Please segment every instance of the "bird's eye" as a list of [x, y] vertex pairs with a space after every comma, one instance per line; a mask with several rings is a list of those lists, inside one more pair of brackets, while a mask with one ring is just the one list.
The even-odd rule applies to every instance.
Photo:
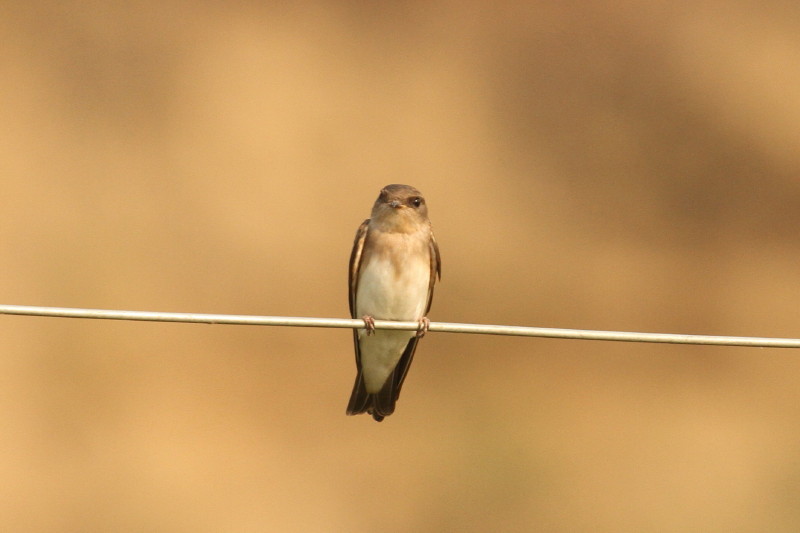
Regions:
[[414, 197], [409, 200], [409, 202], [412, 206], [416, 208], [420, 206], [422, 203], [422, 198], [418, 197]]

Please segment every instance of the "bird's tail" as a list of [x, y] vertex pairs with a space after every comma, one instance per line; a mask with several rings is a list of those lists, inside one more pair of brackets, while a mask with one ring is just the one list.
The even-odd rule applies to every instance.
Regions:
[[378, 393], [373, 394], [367, 393], [364, 383], [362, 371], [358, 372], [347, 409], [347, 415], [355, 415], [365, 413], [370, 414], [375, 420], [379, 422], [394, 412], [398, 393], [395, 389], [393, 375], [390, 375], [383, 387]]

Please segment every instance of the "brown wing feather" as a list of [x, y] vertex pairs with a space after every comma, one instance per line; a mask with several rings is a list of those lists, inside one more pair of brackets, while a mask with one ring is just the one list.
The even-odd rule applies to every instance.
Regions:
[[349, 303], [351, 318], [356, 318], [356, 298], [358, 283], [358, 272], [360, 268], [363, 250], [368, 231], [369, 218], [359, 226], [356, 234], [352, 251], [349, 263]]
[[[356, 318], [356, 297], [358, 285], [358, 274], [360, 267], [364, 245], [366, 241], [369, 219], [367, 219], [359, 227], [356, 234], [349, 264], [349, 303], [351, 318]], [[353, 334], [357, 374], [347, 411], [348, 416], [365, 412], [369, 406], [370, 397], [367, 393], [363, 383], [360, 356], [360, 346], [358, 340], [358, 330], [353, 328]]]
[[430, 310], [432, 302], [434, 286], [436, 279], [441, 279], [441, 261], [439, 249], [433, 233], [431, 231], [429, 247], [430, 255], [430, 269], [428, 297], [425, 314], [427, 314]]

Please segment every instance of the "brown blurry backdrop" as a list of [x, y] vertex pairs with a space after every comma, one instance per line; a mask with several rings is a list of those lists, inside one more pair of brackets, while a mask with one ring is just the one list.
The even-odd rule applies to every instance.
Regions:
[[[347, 317], [346, 265], [355, 231], [383, 184], [408, 182], [426, 193], [444, 262], [430, 318], [441, 321], [663, 332], [800, 337], [800, 268], [800, 4], [780, 0], [700, 2], [418, 2], [414, 3], [308, 2], [282, 6], [248, 2], [4, 2], [0, 14], [0, 239], [0, 303], [143, 310], [333, 317]], [[0, 524], [8, 531], [308, 531], [789, 532], [800, 525], [800, 352], [430, 334], [422, 342], [395, 414], [383, 423], [343, 415], [355, 372], [351, 335], [344, 330], [139, 323], [2, 316], [0, 322]]]

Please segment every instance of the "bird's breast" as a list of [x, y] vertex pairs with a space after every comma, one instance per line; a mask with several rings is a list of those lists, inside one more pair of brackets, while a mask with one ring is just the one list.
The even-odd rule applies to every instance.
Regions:
[[427, 235], [421, 234], [402, 234], [378, 233], [369, 241], [361, 265], [356, 300], [357, 316], [369, 315], [377, 319], [417, 321], [423, 316], [427, 305], [430, 276], [430, 254]]

